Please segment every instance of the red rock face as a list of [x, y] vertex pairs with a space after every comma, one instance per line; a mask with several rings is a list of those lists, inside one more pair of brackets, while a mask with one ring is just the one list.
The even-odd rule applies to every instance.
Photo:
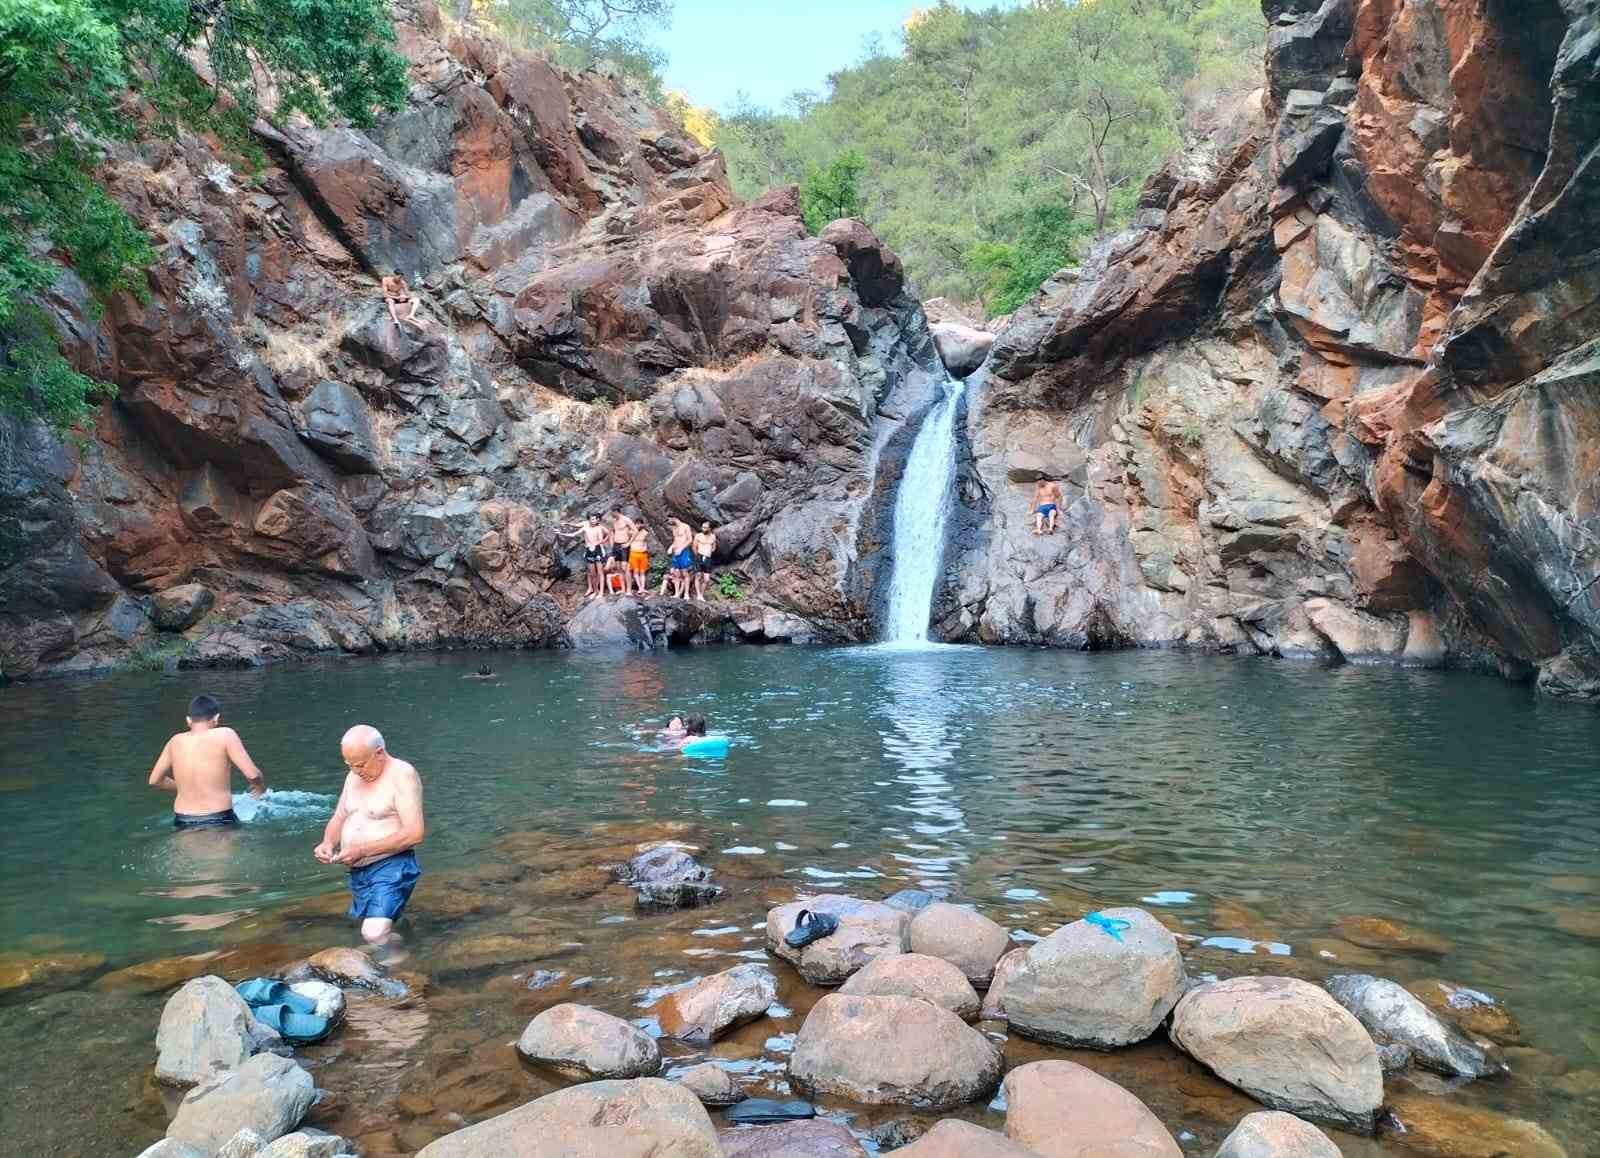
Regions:
[[[1455, 661], [1488, 660], [1566, 694], [1600, 695], [1596, 462], [1600, 455], [1600, 357], [1592, 347], [1600, 301], [1593, 240], [1600, 191], [1592, 156], [1600, 131], [1594, 16], [1568, 16], [1557, 0], [1408, 3], [1392, 0], [1310, 4], [1269, 1], [1268, 89], [1240, 110], [1230, 133], [1190, 149], [1149, 182], [1134, 230], [1109, 240], [1017, 314], [994, 348], [992, 407], [972, 433], [977, 474], [988, 500], [987, 530], [963, 552], [960, 587], [945, 598], [951, 634], [1086, 644], [1119, 639], [1302, 654], [1344, 653], [1341, 639], [1393, 640], [1396, 662], [1430, 651], [1436, 620]], [[1089, 464], [1070, 501], [1059, 543], [1027, 537], [1026, 497], [1006, 469], [1019, 456]], [[1011, 591], [1030, 574], [1027, 601]]]
[[[860, 509], [871, 495], [878, 404], [924, 393], [936, 365], [929, 336], [895, 257], [860, 223], [842, 223], [835, 238], [807, 237], [793, 189], [738, 207], [718, 153], [704, 151], [624, 83], [595, 73], [572, 75], [469, 30], [446, 35], [430, 5], [399, 25], [399, 45], [413, 63], [410, 103], [369, 132], [293, 124], [260, 129], [269, 164], [254, 176], [236, 172], [206, 140], [150, 141], [115, 158], [110, 183], [158, 244], [148, 304], [120, 299], [96, 326], [69, 276], [50, 304], [74, 340], [74, 361], [119, 386], [84, 453], [8, 427], [0, 488], [0, 677], [99, 666], [148, 643], [170, 643], [186, 664], [249, 664], [314, 650], [360, 651], [455, 643], [556, 644], [583, 586], [578, 552], [557, 525], [617, 504], [642, 512], [661, 554], [670, 517], [714, 523], [722, 560], [743, 572], [758, 601], [706, 629], [856, 638], [870, 629], [853, 574]], [[196, 582], [216, 597], [198, 623], [168, 635], [148, 616], [155, 593]], [[392, 323], [376, 280], [393, 269], [406, 276], [427, 328]]]

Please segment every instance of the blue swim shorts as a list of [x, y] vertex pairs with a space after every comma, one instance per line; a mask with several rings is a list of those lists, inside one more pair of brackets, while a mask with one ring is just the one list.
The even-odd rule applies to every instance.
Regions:
[[1056, 512], [1058, 506], [1054, 503], [1041, 504], [1036, 509], [1036, 513], [1043, 516], [1047, 516]]
[[414, 851], [406, 850], [368, 865], [351, 869], [348, 878], [353, 900], [347, 914], [350, 918], [378, 918], [399, 919], [420, 876], [420, 871]]
[[673, 555], [670, 560], [672, 569], [687, 571], [693, 569], [693, 556], [690, 550], [686, 549]]

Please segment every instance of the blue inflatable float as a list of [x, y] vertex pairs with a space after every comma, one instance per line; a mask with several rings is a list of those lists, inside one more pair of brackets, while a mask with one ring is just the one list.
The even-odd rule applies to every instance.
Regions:
[[723, 757], [729, 752], [730, 742], [728, 737], [714, 735], [701, 737], [685, 742], [679, 749], [684, 756], [706, 757]]

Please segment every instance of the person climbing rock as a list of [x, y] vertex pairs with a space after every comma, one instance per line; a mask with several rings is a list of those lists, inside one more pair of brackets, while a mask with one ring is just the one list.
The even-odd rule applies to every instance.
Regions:
[[1033, 501], [1034, 511], [1034, 535], [1048, 534], [1053, 535], [1056, 531], [1059, 508], [1063, 503], [1063, 495], [1059, 482], [1052, 479], [1040, 479], [1035, 486]]
[[[414, 323], [419, 330], [429, 327], [430, 320], [417, 316], [419, 302], [412, 294], [404, 277], [396, 272], [390, 272], [381, 279], [381, 284], [390, 316], [397, 328], [402, 328], [405, 322]], [[401, 316], [402, 308], [408, 309], [405, 316]]]
[[703, 521], [699, 532], [694, 536], [692, 545], [694, 556], [694, 583], [698, 600], [704, 602], [711, 575], [713, 560], [717, 547], [717, 539], [709, 521]]
[[186, 716], [187, 731], [172, 736], [163, 749], [147, 780], [153, 788], [175, 792], [173, 827], [182, 829], [236, 826], [239, 822], [233, 809], [230, 789], [231, 767], [237, 767], [249, 783], [252, 796], [259, 798], [267, 793], [264, 776], [251, 759], [235, 730], [220, 724], [221, 704], [210, 695], [202, 694], [191, 699]]

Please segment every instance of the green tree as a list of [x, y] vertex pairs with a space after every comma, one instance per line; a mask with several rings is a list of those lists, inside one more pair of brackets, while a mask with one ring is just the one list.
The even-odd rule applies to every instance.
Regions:
[[643, 85], [652, 96], [662, 97], [661, 70], [665, 62], [664, 54], [649, 41], [653, 31], [670, 26], [674, 0], [475, 0], [457, 0], [457, 16], [482, 15], [518, 45], [544, 51], [569, 68], [582, 69], [607, 60]]
[[846, 217], [859, 217], [862, 213], [860, 184], [865, 162], [859, 152], [849, 150], [838, 156], [824, 168], [813, 169], [801, 186], [800, 193], [802, 212], [807, 228], [814, 234], [819, 233], [831, 221]]
[[[44, 420], [63, 432], [89, 418], [94, 400], [111, 390], [74, 371], [59, 351], [53, 325], [39, 303], [68, 266], [89, 290], [95, 312], [117, 291], [143, 292], [142, 271], [154, 254], [140, 229], [95, 179], [109, 143], [145, 131], [204, 128], [238, 144], [256, 116], [303, 113], [316, 122], [340, 115], [358, 124], [371, 123], [375, 109], [398, 107], [406, 92], [406, 62], [390, 48], [394, 32], [382, 0], [0, 0], [0, 411]], [[138, 88], [142, 103], [129, 94], [130, 82]], [[195, 59], [202, 61], [207, 81], [196, 70]]]

